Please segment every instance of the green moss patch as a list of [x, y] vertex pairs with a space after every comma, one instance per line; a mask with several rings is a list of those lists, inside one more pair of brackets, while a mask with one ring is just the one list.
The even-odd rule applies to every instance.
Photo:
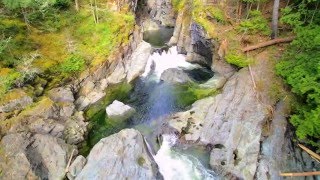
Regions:
[[182, 108], [186, 107], [192, 104], [196, 101], [216, 94], [217, 92], [217, 90], [216, 89], [208, 88], [202, 88], [198, 86], [200, 85], [189, 83], [191, 84], [188, 84], [180, 85], [175, 88], [175, 92], [177, 99], [177, 104]]
[[248, 58], [244, 55], [242, 53], [232, 52], [228, 52], [225, 57], [226, 61], [231, 64], [235, 65], [239, 67], [245, 67], [249, 65], [249, 64], [253, 62], [253, 60], [249, 58]]
[[82, 145], [81, 154], [87, 155], [92, 147], [103, 138], [115, 133], [119, 131], [127, 126], [127, 121], [118, 121], [110, 119], [106, 116], [105, 108], [115, 100], [118, 100], [124, 102], [128, 100], [130, 92], [132, 89], [132, 85], [125, 83], [113, 85], [107, 88], [105, 98], [93, 105], [85, 112], [86, 117], [89, 121], [89, 132], [87, 140]]

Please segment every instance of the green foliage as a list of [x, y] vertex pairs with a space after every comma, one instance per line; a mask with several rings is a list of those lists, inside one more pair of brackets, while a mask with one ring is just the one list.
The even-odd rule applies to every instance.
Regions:
[[298, 27], [302, 25], [301, 18], [301, 13], [297, 12], [293, 12], [291, 7], [288, 6], [282, 9], [281, 10], [282, 15], [280, 19], [280, 22], [288, 25], [294, 27]]
[[172, 0], [172, 4], [175, 11], [181, 11], [184, 7], [187, 1], [188, 0]]
[[[117, 50], [121, 43], [126, 44], [129, 40], [128, 38], [134, 26], [135, 19], [133, 14], [129, 13], [125, 14], [106, 11], [102, 12], [104, 13], [99, 13], [99, 23], [96, 25], [92, 19], [91, 14], [82, 14], [77, 17], [75, 24], [76, 27], [74, 35], [79, 39], [81, 43], [79, 48], [83, 52], [85, 52], [84, 56], [86, 56], [90, 58], [95, 57], [91, 65], [96, 65], [104, 61], [106, 57], [110, 55], [113, 51]], [[79, 19], [82, 21], [78, 24]]]
[[16, 81], [21, 77], [21, 74], [18, 72], [10, 69], [4, 68], [5, 69], [0, 69], [0, 97], [3, 97], [4, 94], [15, 85]]
[[210, 15], [212, 17], [215, 19], [219, 22], [225, 22], [225, 16], [223, 11], [219, 8], [212, 6], [208, 6], [207, 5], [206, 10]]
[[254, 11], [250, 11], [249, 16], [249, 17], [247, 20], [241, 21], [240, 25], [238, 29], [242, 32], [246, 32], [250, 34], [259, 33], [261, 33], [265, 35], [269, 35], [271, 31], [267, 20], [263, 17], [261, 12], [256, 10]]
[[58, 8], [64, 8], [68, 7], [71, 3], [70, 0], [40, 0], [42, 1], [36, 0], [2, 0], [2, 2], [6, 8], [10, 9], [11, 10], [16, 10], [22, 8], [26, 9], [29, 8], [33, 10], [42, 10], [51, 6], [54, 6]]
[[192, 84], [188, 84], [180, 85], [175, 88], [175, 92], [177, 99], [177, 104], [182, 108], [186, 107], [190, 105], [196, 101], [203, 98], [214, 95], [218, 91], [215, 89], [207, 88], [203, 88], [199, 87], [199, 85], [191, 83]]
[[239, 67], [245, 67], [249, 65], [252, 61], [252, 60], [246, 57], [241, 53], [233, 52], [228, 52], [225, 57], [226, 61], [231, 64], [235, 65]]
[[309, 25], [314, 24], [319, 24], [320, 22], [320, 12], [318, 8], [320, 1], [320, 0], [303, 0], [301, 1], [294, 1], [293, 4], [282, 9], [281, 10], [282, 15], [280, 19], [280, 22], [286, 25], [287, 25], [293, 29], [297, 28], [301, 26]]
[[69, 0], [55, 0], [55, 3], [53, 5], [55, 8], [64, 9], [68, 8], [71, 4], [71, 1]]
[[320, 138], [320, 126], [319, 122], [320, 116], [320, 48], [320, 25], [316, 26], [309, 26], [296, 29], [297, 35], [296, 39], [291, 44], [287, 52], [284, 56], [282, 61], [277, 65], [277, 73], [282, 76], [285, 80], [292, 88], [292, 92], [298, 96], [299, 100], [298, 104], [295, 108], [295, 114], [291, 117], [290, 121], [297, 129], [296, 133], [299, 139], [316, 147], [320, 150], [320, 144], [318, 142]]
[[28, 53], [33, 50], [34, 46], [31, 40], [28, 38], [27, 29], [26, 25], [20, 21], [11, 19], [0, 18], [0, 35], [1, 33], [0, 40], [0, 67], [11, 67], [15, 65], [20, 63], [22, 55], [26, 53], [27, 52]]
[[81, 56], [77, 55], [72, 55], [68, 57], [63, 63], [59, 65], [57, 71], [60, 72], [68, 74], [73, 74], [81, 71], [84, 70], [85, 66], [85, 61]]

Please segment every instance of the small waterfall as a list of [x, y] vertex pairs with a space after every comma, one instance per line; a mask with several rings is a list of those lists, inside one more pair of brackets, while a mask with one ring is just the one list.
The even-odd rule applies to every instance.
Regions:
[[185, 60], [185, 55], [181, 54], [178, 54], [178, 51], [176, 46], [171, 47], [167, 50], [169, 51], [155, 52], [149, 57], [144, 73], [141, 76], [145, 78], [151, 74], [152, 74], [151, 80], [156, 80], [158, 83], [160, 80], [161, 74], [166, 70], [170, 68], [178, 68], [191, 69], [198, 68], [201, 66], [192, 64], [186, 61]]
[[157, 163], [159, 167], [160, 172], [163, 176], [165, 180], [191, 180], [214, 179], [219, 179], [213, 175], [213, 172], [211, 172], [207, 169], [195, 158], [191, 156], [185, 155], [174, 151], [172, 148], [177, 141], [177, 137], [174, 135], [162, 134], [163, 140], [162, 145], [154, 158]]

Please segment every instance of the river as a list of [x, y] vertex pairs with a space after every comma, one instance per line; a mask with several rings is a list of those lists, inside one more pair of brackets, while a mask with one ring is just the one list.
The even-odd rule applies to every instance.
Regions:
[[170, 68], [174, 68], [186, 70], [201, 68], [200, 66], [189, 63], [185, 61], [185, 56], [177, 52], [177, 47], [173, 46], [166, 50], [160, 50], [153, 53], [150, 57], [144, 72], [136, 83], [135, 89], [131, 96], [140, 97], [139, 100], [133, 103], [137, 110], [137, 114], [132, 119], [135, 128], [141, 131], [156, 152], [154, 158], [164, 179], [169, 180], [217, 179], [213, 171], [209, 170], [209, 153], [204, 148], [196, 147], [183, 147], [179, 145], [178, 138], [174, 133], [162, 134], [161, 137], [160, 147], [157, 147], [157, 143], [154, 138], [162, 124], [166, 116], [167, 116], [182, 109], [176, 105], [176, 97], [174, 93], [174, 84], [167, 83], [160, 80], [161, 74], [166, 70]]

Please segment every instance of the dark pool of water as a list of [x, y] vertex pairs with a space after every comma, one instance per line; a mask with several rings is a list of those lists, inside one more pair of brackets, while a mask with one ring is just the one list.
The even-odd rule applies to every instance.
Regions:
[[166, 43], [168, 43], [173, 34], [174, 28], [167, 27], [163, 27], [161, 26], [158, 30], [154, 30], [146, 31], [143, 33], [143, 40], [151, 44], [152, 46], [157, 47], [161, 47], [166, 46]]

